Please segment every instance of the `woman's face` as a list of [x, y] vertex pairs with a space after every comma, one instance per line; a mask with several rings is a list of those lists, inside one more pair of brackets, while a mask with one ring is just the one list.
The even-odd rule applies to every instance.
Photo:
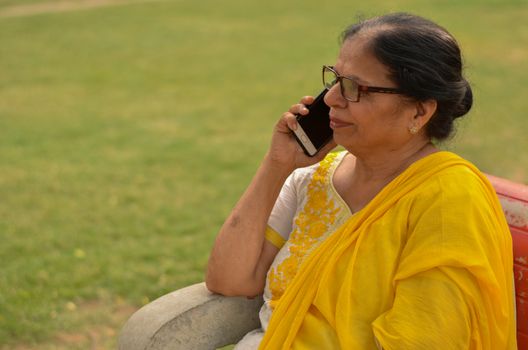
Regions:
[[[405, 146], [412, 138], [409, 129], [417, 112], [415, 105], [405, 100], [401, 95], [381, 93], [361, 93], [359, 102], [350, 102], [344, 99], [340, 92], [340, 86], [336, 83], [325, 96], [325, 103], [330, 106], [331, 127], [333, 128], [335, 141], [357, 156], [379, 153], [394, 152]], [[360, 34], [346, 40], [343, 44], [334, 69], [342, 76], [351, 77], [360, 85], [384, 87], [397, 87], [389, 78], [389, 70], [371, 54], [365, 48], [368, 38]]]

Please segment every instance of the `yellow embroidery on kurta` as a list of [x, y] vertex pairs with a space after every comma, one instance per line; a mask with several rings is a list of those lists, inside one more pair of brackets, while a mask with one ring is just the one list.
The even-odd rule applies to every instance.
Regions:
[[307, 200], [304, 207], [295, 220], [295, 227], [290, 236], [289, 245], [289, 256], [275, 268], [271, 268], [268, 275], [269, 285], [269, 289], [271, 293], [271, 308], [278, 301], [284, 292], [288, 284], [294, 277], [304, 259], [335, 223], [336, 217], [341, 209], [328, 194], [329, 192], [329, 183], [330, 179], [328, 175], [331, 167], [337, 156], [337, 153], [331, 153], [318, 165], [307, 188]]

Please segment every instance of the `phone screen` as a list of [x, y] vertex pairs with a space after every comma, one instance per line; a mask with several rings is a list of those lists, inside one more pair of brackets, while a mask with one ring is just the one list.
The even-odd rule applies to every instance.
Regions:
[[[307, 106], [309, 114], [305, 116], [297, 116], [298, 123], [313, 146], [317, 151], [320, 149], [330, 141], [334, 131], [329, 126], [330, 122], [329, 115], [330, 108], [325, 103], [323, 99], [328, 90], [324, 89], [316, 98], [312, 104]], [[300, 140], [298, 136], [297, 139], [305, 151], [311, 156], [315, 154], [313, 151], [307, 152], [306, 140]]]

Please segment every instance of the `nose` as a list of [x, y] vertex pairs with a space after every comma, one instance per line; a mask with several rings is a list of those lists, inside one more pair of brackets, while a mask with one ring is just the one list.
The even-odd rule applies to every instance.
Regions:
[[346, 107], [347, 102], [343, 97], [340, 90], [340, 82], [338, 82], [332, 86], [324, 97], [324, 102], [330, 107], [342, 107], [340, 108]]

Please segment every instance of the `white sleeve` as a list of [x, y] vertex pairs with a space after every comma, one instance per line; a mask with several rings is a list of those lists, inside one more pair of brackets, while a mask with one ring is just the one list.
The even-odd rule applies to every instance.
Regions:
[[287, 241], [292, 229], [293, 219], [297, 210], [297, 198], [296, 187], [294, 183], [295, 175], [294, 171], [286, 180], [283, 186], [268, 220], [268, 226], [275, 231], [286, 241]]

